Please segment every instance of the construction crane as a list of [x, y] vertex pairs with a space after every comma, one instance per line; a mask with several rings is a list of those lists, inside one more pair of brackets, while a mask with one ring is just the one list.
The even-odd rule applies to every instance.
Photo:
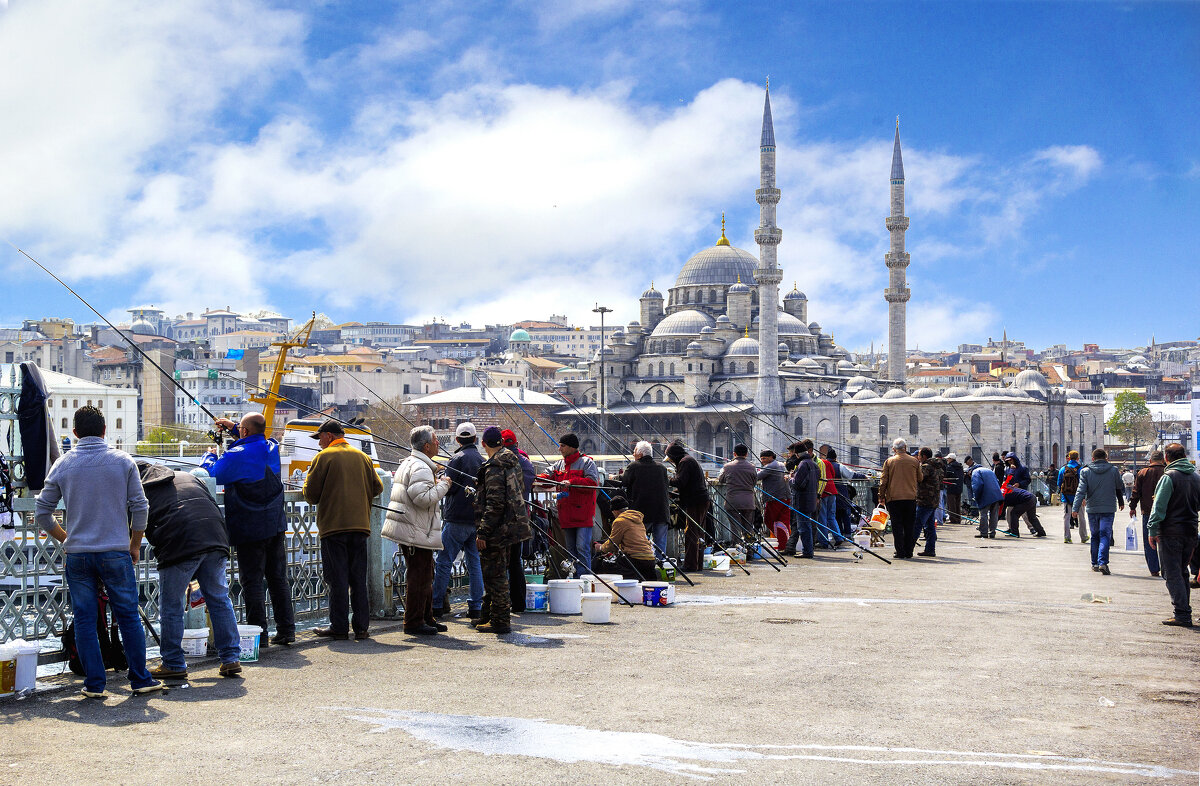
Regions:
[[266, 420], [266, 434], [273, 434], [273, 418], [276, 404], [287, 400], [279, 395], [279, 389], [283, 375], [286, 371], [286, 362], [289, 349], [300, 348], [306, 347], [316, 320], [316, 315], [314, 311], [311, 319], [304, 325], [298, 329], [295, 335], [280, 342], [275, 342], [270, 346], [279, 348], [275, 366], [270, 383], [263, 394], [250, 396], [250, 401], [261, 404], [263, 408], [263, 415]]

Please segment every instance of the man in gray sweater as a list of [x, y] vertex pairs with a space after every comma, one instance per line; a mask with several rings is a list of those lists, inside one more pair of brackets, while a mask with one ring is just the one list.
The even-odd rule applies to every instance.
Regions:
[[[84, 697], [105, 699], [106, 671], [98, 639], [98, 598], [103, 584], [115, 615], [128, 662], [131, 687], [134, 694], [152, 693], [163, 686], [147, 672], [144, 634], [138, 611], [138, 589], [134, 570], [147, 522], [148, 504], [135, 463], [127, 453], [110, 448], [104, 440], [105, 422], [101, 411], [86, 405], [74, 414], [74, 432], [78, 440], [76, 447], [52, 465], [36, 504], [36, 522], [64, 546], [66, 575], [74, 617], [76, 646], [85, 672]], [[65, 528], [54, 521], [53, 514], [60, 499], [66, 504]]]
[[725, 464], [718, 478], [718, 484], [726, 486], [725, 505], [730, 518], [743, 530], [748, 531], [753, 528], [756, 508], [755, 490], [758, 480], [758, 473], [754, 466], [748, 459], [748, 447], [742, 443], [734, 446], [734, 460]]

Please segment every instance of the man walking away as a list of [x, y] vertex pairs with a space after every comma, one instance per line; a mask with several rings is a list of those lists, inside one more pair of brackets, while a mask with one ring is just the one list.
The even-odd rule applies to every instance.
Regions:
[[463, 553], [469, 584], [468, 615], [469, 619], [478, 619], [484, 592], [479, 553], [476, 547], [476, 532], [473, 496], [478, 472], [484, 460], [476, 446], [477, 428], [470, 422], [463, 422], [454, 430], [458, 446], [446, 472], [452, 484], [444, 501], [442, 538], [443, 548], [436, 556], [433, 590], [433, 614], [435, 618], [443, 617], [447, 610], [447, 592], [451, 578], [452, 567], [459, 554]]
[[961, 524], [961, 501], [964, 484], [964, 470], [962, 464], [957, 461], [956, 453], [947, 453], [945, 471], [943, 480], [945, 496], [945, 508], [949, 524]]
[[685, 550], [683, 571], [688, 572], [700, 571], [702, 567], [702, 556], [701, 541], [704, 534], [703, 528], [708, 514], [709, 499], [707, 483], [703, 471], [696, 460], [688, 454], [680, 443], [674, 441], [666, 451], [667, 459], [675, 465], [675, 475], [669, 479], [669, 484], [677, 490], [678, 504], [685, 523]]
[[1165, 448], [1165, 458], [1168, 463], [1155, 491], [1152, 511], [1148, 522], [1149, 542], [1157, 551], [1162, 573], [1174, 607], [1174, 617], [1163, 621], [1166, 626], [1193, 627], [1188, 580], [1188, 560], [1197, 548], [1197, 525], [1200, 512], [1200, 479], [1193, 464], [1187, 460], [1185, 448], [1180, 443], [1172, 443]]
[[150, 673], [159, 679], [187, 679], [187, 665], [182, 646], [187, 589], [192, 578], [197, 579], [211, 621], [214, 641], [221, 664], [219, 672], [224, 678], [241, 675], [239, 636], [235, 614], [229, 595], [226, 572], [229, 548], [224, 519], [205, 482], [188, 473], [172, 470], [163, 465], [138, 461], [137, 466], [149, 506], [146, 538], [154, 549], [158, 572], [162, 663]]
[[625, 492], [629, 509], [641, 513], [647, 532], [651, 536], [661, 558], [666, 555], [669, 520], [668, 476], [665, 468], [654, 459], [652, 445], [646, 441], [638, 441], [633, 452], [634, 461], [629, 464], [621, 474], [620, 480]]
[[806, 439], [800, 442], [800, 452], [796, 454], [799, 460], [790, 482], [793, 505], [796, 512], [795, 522], [785, 548], [784, 554], [795, 557], [797, 543], [801, 546], [800, 558], [814, 558], [814, 523], [818, 514], [818, 490], [820, 471], [812, 455], [813, 442]]
[[943, 478], [943, 472], [940, 459], [934, 457], [930, 448], [924, 447], [919, 450], [920, 476], [917, 486], [913, 536], [913, 545], [909, 549], [915, 548], [916, 535], [924, 532], [925, 548], [917, 556], [930, 557], [936, 556], [935, 549], [937, 537], [934, 513], [939, 504]]
[[370, 531], [371, 501], [382, 493], [383, 485], [369, 457], [345, 441], [343, 427], [335, 421], [325, 421], [315, 436], [321, 449], [311, 464], [303, 488], [303, 495], [308, 502], [317, 506], [317, 526], [320, 537], [324, 579], [328, 588], [330, 625], [313, 631], [316, 635], [342, 640], [348, 639], [351, 624], [356, 640], [369, 639], [370, 610], [367, 578], [368, 560], [367, 542]]
[[477, 479], [475, 505], [477, 513], [477, 546], [480, 552], [485, 588], [484, 608], [488, 609], [488, 617], [476, 625], [477, 632], [503, 634], [511, 632], [510, 604], [508, 581], [508, 557], [511, 546], [529, 539], [532, 534], [524, 498], [521, 466], [513, 452], [503, 447], [500, 429], [493, 427], [486, 428], [481, 438], [488, 458], [481, 467]]
[[[230, 430], [238, 438], [220, 458], [211, 450], [201, 465], [224, 489], [225, 517], [231, 544], [235, 547], [247, 623], [262, 628], [261, 647], [270, 643], [287, 645], [295, 641], [294, 611], [288, 574], [284, 488], [280, 478], [281, 466], [278, 443], [266, 437], [266, 420], [260, 412], [243, 416], [239, 427], [224, 417], [215, 421], [219, 428]], [[276, 635], [269, 639], [264, 584], [269, 588], [276, 628]]]
[[789, 525], [791, 517], [790, 503], [791, 497], [785, 465], [778, 461], [775, 453], [768, 449], [760, 453], [761, 468], [757, 470], [757, 477], [762, 486], [764, 506], [764, 523], [770, 534], [776, 537], [776, 541], [779, 549], [784, 549], [790, 533]]
[[1081, 467], [1078, 451], [1072, 450], [1067, 453], [1067, 462], [1059, 471], [1057, 481], [1063, 503], [1064, 517], [1064, 543], [1072, 543], [1071, 532], [1072, 527], [1078, 526], [1081, 543], [1087, 544], [1088, 540], [1086, 532], [1086, 510], [1081, 509], [1078, 518], [1072, 513], [1073, 505], [1078, 489]]
[[558, 520], [568, 549], [583, 567], [585, 573], [590, 571], [593, 548], [593, 530], [595, 518], [597, 493], [600, 482], [599, 470], [592, 458], [580, 452], [578, 435], [569, 432], [559, 439], [559, 451], [562, 458], [556, 462], [549, 473], [539, 476], [556, 483]]
[[998, 522], [998, 509], [1003, 497], [999, 484], [994, 473], [982, 467], [975, 467], [972, 461], [968, 468], [972, 492], [979, 519], [978, 523], [979, 533], [974, 537], [995, 539]]
[[[64, 545], [66, 578], [74, 616], [76, 645], [85, 673], [83, 697], [105, 699], [106, 673], [97, 631], [100, 584], [105, 587], [116, 617], [129, 668], [129, 679], [134, 695], [159, 691], [163, 685], [148, 673], [145, 662], [145, 639], [138, 607], [138, 589], [133, 567], [140, 556], [141, 544], [147, 521], [148, 505], [134, 460], [124, 452], [110, 448], [104, 440], [106, 425], [101, 411], [86, 405], [75, 412], [73, 420], [76, 447], [52, 465], [36, 503], [36, 520], [39, 526]], [[53, 512], [61, 499], [66, 507], [65, 529], [54, 521]]]
[[1106, 575], [1110, 574], [1108, 558], [1113, 536], [1113, 523], [1117, 508], [1124, 510], [1124, 484], [1116, 468], [1108, 462], [1106, 450], [1097, 448], [1092, 454], [1092, 462], [1080, 472], [1079, 486], [1071, 508], [1076, 515], [1085, 501], [1088, 507], [1092, 541], [1091, 547], [1092, 569]]
[[757, 471], [748, 459], [748, 446], [740, 443], [733, 448], [734, 459], [724, 465], [718, 479], [718, 484], [727, 486], [725, 502], [730, 516], [735, 519], [737, 525], [746, 531], [753, 530], [756, 509], [755, 490], [758, 477]]
[[880, 500], [889, 512], [896, 552], [894, 557], [898, 559], [912, 559], [916, 540], [915, 520], [917, 489], [921, 474], [920, 461], [908, 454], [906, 441], [898, 437], [892, 444], [893, 455], [884, 462], [879, 489]]
[[1149, 542], [1148, 523], [1156, 488], [1165, 471], [1164, 452], [1155, 450], [1149, 456], [1149, 465], [1139, 470], [1134, 481], [1132, 493], [1129, 502], [1131, 519], [1137, 513], [1139, 506], [1142, 517], [1142, 540], [1147, 567], [1151, 576], [1160, 576], [1160, 561], [1156, 550]]

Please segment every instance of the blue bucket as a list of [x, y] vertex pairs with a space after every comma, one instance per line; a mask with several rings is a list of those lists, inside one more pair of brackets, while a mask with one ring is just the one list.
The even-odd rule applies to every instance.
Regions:
[[526, 584], [526, 601], [525, 606], [527, 612], [537, 612], [544, 613], [548, 611], [548, 586], [544, 584]]
[[664, 582], [643, 582], [641, 585], [642, 591], [643, 605], [649, 607], [659, 607], [669, 605], [668, 584]]

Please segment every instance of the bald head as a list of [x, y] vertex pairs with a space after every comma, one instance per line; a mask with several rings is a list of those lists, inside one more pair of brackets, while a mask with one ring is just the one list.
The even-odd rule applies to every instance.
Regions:
[[242, 418], [240, 424], [240, 430], [243, 436], [261, 435], [265, 433], [266, 429], [266, 421], [264, 416], [260, 413], [249, 413]]

